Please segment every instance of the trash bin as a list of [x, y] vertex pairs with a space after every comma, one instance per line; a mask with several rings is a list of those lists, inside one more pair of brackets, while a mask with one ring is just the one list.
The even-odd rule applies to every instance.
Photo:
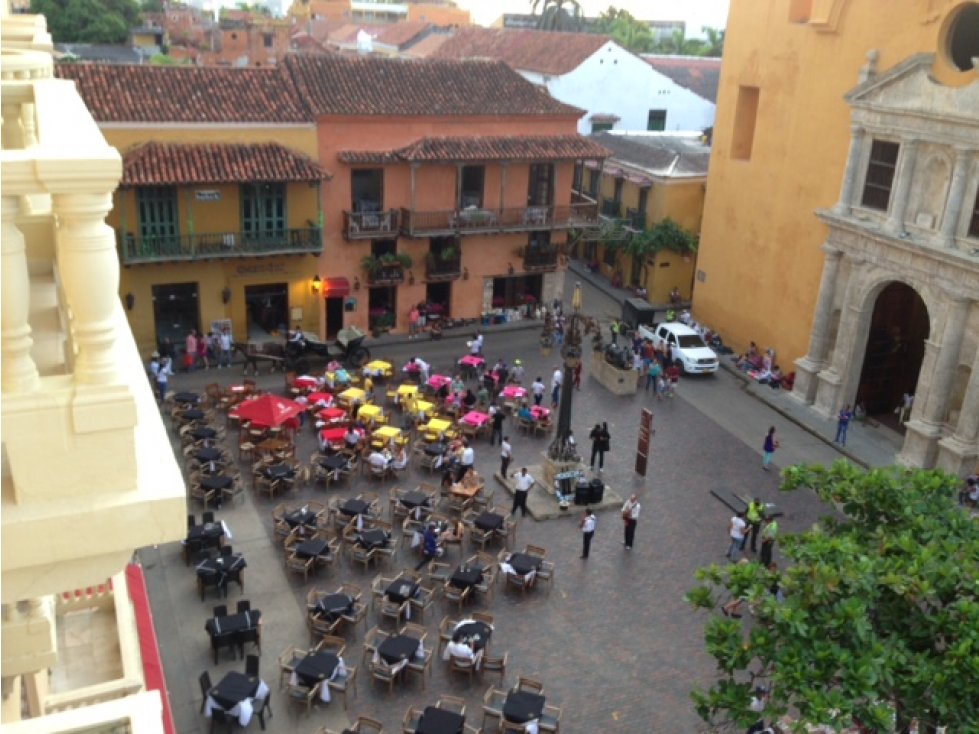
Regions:
[[[587, 480], [581, 478], [576, 485], [574, 493], [576, 505], [587, 505], [591, 503], [591, 498], [592, 494], [591, 487]], [[570, 484], [572, 480], [565, 480]]]
[[601, 479], [596, 478], [591, 480], [588, 488], [589, 490], [589, 499], [591, 504], [598, 504], [603, 501], [605, 484]]

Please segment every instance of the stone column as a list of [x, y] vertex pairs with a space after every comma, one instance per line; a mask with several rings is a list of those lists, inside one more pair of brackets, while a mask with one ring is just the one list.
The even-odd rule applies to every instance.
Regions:
[[973, 151], [957, 148], [955, 149], [956, 156], [947, 199], [942, 219], [940, 234], [945, 248], [955, 248], [955, 231], [960, 219], [968, 178], [967, 173], [973, 157]]
[[954, 434], [939, 441], [939, 453], [936, 466], [956, 475], [963, 476], [974, 470], [979, 462], [979, 348], [973, 361], [970, 377], [963, 400]]
[[58, 263], [68, 306], [75, 317], [72, 323], [78, 354], [74, 369], [76, 383], [107, 384], [116, 380], [117, 368], [113, 354], [116, 340], [114, 317], [118, 307], [119, 265], [113, 232], [104, 220], [111, 207], [111, 194], [107, 191], [99, 193], [61, 193], [53, 195], [53, 210], [58, 220], [57, 241]]
[[885, 227], [887, 231], [896, 234], [901, 234], [905, 231], [904, 223], [913, 177], [915, 162], [919, 140], [914, 138], [901, 143], [900, 156], [895, 174], [896, 182], [896, 187], [893, 192], [889, 215]]
[[845, 370], [854, 368], [849, 364], [854, 348], [854, 341], [861, 316], [859, 301], [861, 297], [860, 291], [863, 286], [863, 275], [868, 262], [859, 256], [849, 258], [851, 266], [844, 296], [838, 333], [835, 346], [828, 367], [818, 373], [815, 400], [815, 407], [818, 412], [826, 416], [834, 416], [843, 400], [840, 395], [846, 375]]
[[863, 153], [866, 131], [863, 127], [853, 124], [851, 128], [851, 140], [844, 172], [839, 200], [833, 209], [834, 213], [841, 216], [848, 216], [851, 212], [854, 191], [858, 177], [859, 168]]
[[809, 347], [806, 355], [795, 361], [797, 369], [796, 381], [790, 396], [807, 404], [812, 404], [817, 387], [816, 376], [825, 365], [829, 346], [829, 332], [841, 259], [843, 252], [826, 242], [822, 247], [825, 256], [815, 312], [811, 329]]
[[30, 302], [30, 282], [26, 256], [26, 244], [24, 236], [15, 223], [15, 218], [20, 210], [18, 196], [3, 195], [2, 200], [2, 226], [0, 278], [2, 298], [0, 313], [0, 346], [3, 355], [0, 364], [3, 393], [30, 392], [38, 388], [39, 374], [30, 353], [33, 343], [30, 325], [28, 321]]
[[[915, 467], [930, 467], [934, 465], [937, 449], [937, 442], [941, 435], [949, 400], [951, 387], [958, 361], [966, 322], [973, 302], [970, 298], [961, 296], [950, 296], [940, 343], [930, 370], [923, 370], [919, 379], [914, 411], [907, 425], [908, 429], [903, 447], [898, 459], [903, 465]], [[922, 387], [926, 388], [922, 396]]]

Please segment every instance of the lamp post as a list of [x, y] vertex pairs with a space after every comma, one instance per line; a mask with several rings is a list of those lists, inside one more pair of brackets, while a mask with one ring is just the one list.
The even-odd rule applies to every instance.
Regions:
[[567, 441], [571, 430], [571, 418], [573, 395], [573, 375], [582, 358], [581, 339], [582, 335], [581, 314], [581, 285], [579, 281], [575, 286], [572, 298], [572, 310], [565, 329], [561, 353], [563, 364], [563, 376], [556, 434], [547, 451], [547, 457], [556, 462], [579, 462], [580, 458], [575, 447]]

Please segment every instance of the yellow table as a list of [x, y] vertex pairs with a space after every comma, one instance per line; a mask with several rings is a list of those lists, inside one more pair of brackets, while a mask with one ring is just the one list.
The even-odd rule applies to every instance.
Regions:
[[397, 389], [397, 394], [402, 401], [408, 398], [416, 396], [418, 391], [418, 385], [402, 384]]
[[382, 411], [380, 407], [373, 405], [367, 404], [361, 406], [358, 412], [358, 418], [369, 422], [381, 415]]
[[351, 387], [340, 393], [338, 397], [342, 400], [349, 404], [358, 401], [364, 402], [366, 395], [365, 391], [359, 388], [355, 388]]
[[418, 399], [414, 401], [410, 408], [412, 415], [417, 416], [422, 413], [429, 415], [433, 412], [435, 406], [433, 403]]
[[363, 369], [365, 374], [373, 375], [377, 375], [388, 378], [392, 376], [393, 370], [391, 363], [380, 360], [373, 360], [365, 365]]
[[426, 432], [433, 433], [441, 435], [453, 425], [449, 420], [435, 418], [435, 419], [430, 420], [426, 427]]
[[380, 437], [388, 441], [396, 439], [401, 437], [401, 431], [399, 428], [392, 426], [381, 426], [374, 431], [372, 435], [376, 437]]

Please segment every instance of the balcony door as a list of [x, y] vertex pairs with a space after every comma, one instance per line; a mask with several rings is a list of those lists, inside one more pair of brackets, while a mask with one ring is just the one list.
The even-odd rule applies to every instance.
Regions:
[[285, 332], [290, 326], [288, 322], [288, 283], [280, 283], [245, 286], [245, 296], [248, 336], [249, 340], [262, 341], [273, 338], [285, 339]]
[[383, 208], [383, 169], [377, 168], [373, 169], [359, 169], [351, 171], [351, 211], [356, 212], [380, 212]]
[[480, 165], [461, 166], [459, 172], [460, 180], [458, 209], [463, 209], [470, 207], [482, 208], [484, 200], [484, 189], [485, 167]]
[[551, 206], [553, 202], [554, 166], [550, 163], [537, 163], [530, 165], [529, 178], [528, 206]]
[[176, 187], [168, 186], [150, 186], [136, 188], [140, 237], [142, 249], [150, 248], [159, 253], [169, 252], [174, 253], [179, 250], [179, 228], [177, 194]]
[[166, 283], [152, 286], [152, 293], [155, 328], [157, 343], [162, 346], [168, 338], [172, 344], [180, 346], [191, 329], [200, 330], [200, 317], [198, 293], [198, 283]]
[[280, 242], [286, 235], [286, 206], [285, 185], [281, 183], [262, 183], [245, 185], [241, 188], [242, 213], [242, 235], [247, 241]]

